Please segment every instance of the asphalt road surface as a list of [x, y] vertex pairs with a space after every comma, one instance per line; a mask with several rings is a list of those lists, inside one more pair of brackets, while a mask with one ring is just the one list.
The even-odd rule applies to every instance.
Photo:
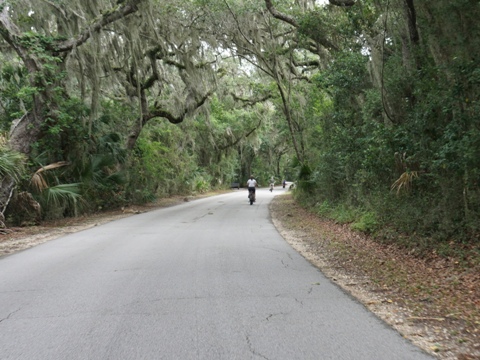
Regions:
[[282, 190], [279, 186], [272, 194], [266, 189], [257, 190], [257, 203], [249, 206], [246, 189], [130, 217], [60, 238], [19, 253], [0, 258], [0, 359], [52, 360], [61, 359], [117, 360], [126, 359], [200, 359], [211, 360], [250, 359], [381, 360], [432, 359], [395, 332], [331, 282], [287, 244], [275, 229], [269, 217], [268, 202]]

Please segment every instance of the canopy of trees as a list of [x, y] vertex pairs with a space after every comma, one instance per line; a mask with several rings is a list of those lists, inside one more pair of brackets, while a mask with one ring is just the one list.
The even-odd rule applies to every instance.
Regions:
[[0, 220], [14, 223], [66, 216], [134, 202], [147, 202], [159, 196], [197, 192], [229, 186], [230, 182], [244, 182], [251, 172], [265, 185], [271, 176], [298, 182], [296, 196], [321, 214], [351, 223], [359, 230], [390, 237], [393, 233], [448, 243], [477, 240], [480, 232], [480, 33], [480, 3], [475, 0], [332, 0], [325, 2], [310, 0], [259, 1], [249, 0], [0, 0], [0, 127], [6, 137], [0, 146]]

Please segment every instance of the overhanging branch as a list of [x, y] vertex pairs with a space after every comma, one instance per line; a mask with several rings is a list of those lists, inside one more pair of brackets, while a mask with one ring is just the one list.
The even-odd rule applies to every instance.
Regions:
[[257, 99], [247, 98], [242, 98], [236, 95], [235, 93], [231, 92], [231, 96], [232, 96], [234, 100], [242, 102], [246, 105], [244, 106], [252, 106], [258, 103], [264, 102], [269, 99], [273, 97], [272, 96], [271, 94], [268, 94], [263, 97]]
[[350, 7], [354, 5], [355, 5], [355, 1], [353, 0], [329, 0], [329, 3], [332, 5], [337, 6]]
[[260, 120], [257, 126], [252, 129], [248, 131], [243, 135], [233, 142], [230, 143], [224, 146], [218, 147], [219, 150], [225, 150], [238, 144], [243, 138], [247, 138], [249, 136], [260, 127], [261, 123], [261, 120]]
[[273, 17], [288, 23], [296, 28], [298, 28], [298, 24], [294, 18], [280, 12], [274, 8], [271, 0], [265, 0], [266, 7]]
[[[161, 108], [157, 108], [152, 111], [144, 117], [144, 123], [151, 119], [155, 117], [159, 117], [167, 119], [170, 123], [177, 124], [182, 123], [189, 111], [190, 110], [186, 107], [183, 112], [183, 113], [178, 116], [176, 116], [169, 111]], [[209, 97], [213, 94], [213, 90], [208, 92], [201, 98], [196, 102], [194, 108], [197, 109], [203, 105]]]
[[75, 38], [61, 42], [57, 42], [51, 50], [53, 51], [64, 52], [72, 50], [74, 47], [78, 47], [84, 43], [91, 37], [92, 33], [98, 32], [108, 25], [129, 15], [138, 11], [138, 5], [145, 0], [131, 0], [124, 3], [122, 3], [115, 9], [104, 14], [98, 19], [91, 24], [91, 25]]

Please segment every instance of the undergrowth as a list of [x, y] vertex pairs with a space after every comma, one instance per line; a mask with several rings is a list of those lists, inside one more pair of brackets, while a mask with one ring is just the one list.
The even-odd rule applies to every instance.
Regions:
[[315, 197], [302, 195], [300, 191], [295, 191], [294, 196], [299, 204], [310, 212], [325, 219], [331, 220], [339, 224], [348, 225], [350, 229], [369, 236], [374, 241], [385, 244], [392, 244], [404, 249], [410, 253], [422, 258], [439, 257], [449, 259], [466, 268], [478, 266], [480, 262], [480, 243], [478, 235], [473, 235], [468, 241], [451, 238], [442, 238], [435, 234], [430, 236], [412, 231], [407, 231], [398, 226], [398, 222], [391, 221], [391, 216], [385, 213], [379, 213], [363, 205], [354, 205], [343, 202], [316, 201]]

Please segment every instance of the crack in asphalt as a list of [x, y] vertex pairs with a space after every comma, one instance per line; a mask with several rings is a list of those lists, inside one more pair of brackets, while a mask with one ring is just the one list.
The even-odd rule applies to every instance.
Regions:
[[18, 309], [10, 313], [4, 318], [0, 319], [0, 323], [6, 320], [10, 319], [11, 316], [21, 310], [21, 308]]
[[4, 291], [0, 291], [0, 294], [17, 293], [30, 292], [34, 292], [41, 291], [44, 289], [27, 289], [23, 290], [18, 290]]
[[302, 305], [303, 307], [304, 303], [303, 305], [303, 301], [300, 300], [296, 298], [295, 297], [295, 301]]
[[[293, 312], [291, 311], [287, 312], [284, 312], [272, 313], [268, 315], [265, 319], [266, 321], [270, 321], [271, 318], [279, 316], [283, 316], [285, 317], [291, 314]], [[298, 302], [303, 305], [304, 304], [300, 301], [296, 299], [294, 299]]]
[[269, 358], [256, 351], [251, 342], [250, 337], [247, 333], [246, 336], [246, 338], [247, 344], [251, 353], [256, 356], [260, 357], [264, 359], [269, 360]]
[[209, 215], [214, 215], [214, 211], [215, 211], [226, 205], [223, 202], [221, 205], [217, 206], [212, 209], [207, 209], [207, 213], [204, 214], [200, 216], [193, 218], [192, 222], [195, 222]]

